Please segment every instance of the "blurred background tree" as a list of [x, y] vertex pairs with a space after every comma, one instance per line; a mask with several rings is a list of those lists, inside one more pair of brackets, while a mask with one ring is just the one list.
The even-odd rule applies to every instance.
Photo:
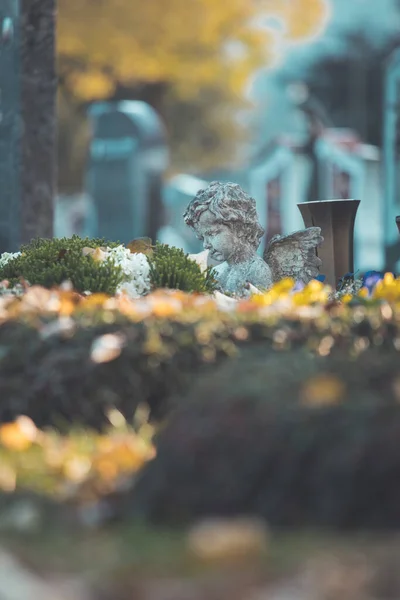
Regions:
[[314, 34], [327, 18], [326, 0], [232, 0], [228, 3], [221, 0], [152, 0], [145, 2], [134, 0], [59, 0], [58, 48], [59, 86], [59, 188], [63, 193], [81, 190], [86, 150], [90, 134], [86, 118], [87, 107], [92, 101], [127, 99], [145, 100], [158, 111], [165, 123], [169, 136], [173, 170], [203, 170], [232, 163], [244, 134], [236, 115], [250, 105], [244, 94], [250, 77], [257, 70], [273, 63], [276, 58], [277, 40], [300, 41]]

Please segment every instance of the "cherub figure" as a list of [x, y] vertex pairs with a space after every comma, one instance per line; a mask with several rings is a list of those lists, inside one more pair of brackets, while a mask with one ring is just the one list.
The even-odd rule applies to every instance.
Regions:
[[238, 184], [228, 183], [212, 182], [206, 189], [199, 191], [188, 207], [184, 215], [185, 222], [203, 241], [204, 248], [209, 250], [212, 258], [221, 263], [216, 269], [217, 277], [222, 291], [244, 296], [250, 283], [260, 290], [267, 290], [276, 282], [286, 277], [292, 277], [296, 280], [306, 283], [317, 275], [321, 262], [314, 250], [323, 240], [317, 227], [309, 228], [284, 237], [274, 236], [266, 249], [263, 258], [256, 254], [264, 231], [258, 220], [255, 200], [243, 191]]

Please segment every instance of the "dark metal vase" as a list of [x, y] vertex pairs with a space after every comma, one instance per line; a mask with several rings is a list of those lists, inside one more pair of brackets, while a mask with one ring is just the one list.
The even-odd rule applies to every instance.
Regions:
[[298, 206], [303, 218], [306, 227], [319, 226], [325, 242], [317, 249], [317, 254], [322, 261], [321, 273], [326, 276], [326, 283], [336, 288], [339, 279], [349, 272], [354, 272], [354, 227], [356, 215], [360, 201], [351, 199], [329, 200], [300, 203]]
[[[395, 272], [398, 263], [400, 258], [400, 240], [398, 239], [393, 243], [386, 245], [385, 250], [385, 263], [384, 270], [387, 272]], [[395, 217], [396, 226], [400, 235], [400, 215]]]

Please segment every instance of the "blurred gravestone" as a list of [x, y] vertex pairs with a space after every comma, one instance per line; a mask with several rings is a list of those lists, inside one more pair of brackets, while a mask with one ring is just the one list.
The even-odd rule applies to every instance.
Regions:
[[38, 236], [51, 238], [53, 229], [53, 203], [55, 187], [56, 74], [55, 69], [55, 0], [0, 0], [0, 252], [17, 250], [21, 243], [25, 243]]
[[95, 223], [93, 229], [95, 235], [126, 243], [136, 237], [149, 236], [154, 240], [162, 222], [162, 202], [161, 197], [164, 173], [168, 164], [168, 155], [165, 130], [156, 112], [146, 103], [138, 101], [125, 101], [117, 103], [99, 103], [92, 105], [90, 110], [93, 126], [93, 134], [90, 150], [86, 190], [93, 200], [95, 208]]

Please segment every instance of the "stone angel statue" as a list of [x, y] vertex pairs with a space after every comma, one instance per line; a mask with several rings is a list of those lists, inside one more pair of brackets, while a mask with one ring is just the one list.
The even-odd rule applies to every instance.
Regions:
[[289, 276], [306, 284], [318, 275], [321, 261], [316, 254], [316, 249], [323, 241], [320, 228], [314, 226], [287, 236], [274, 236], [270, 241], [262, 258], [257, 252], [264, 231], [259, 222], [256, 207], [256, 202], [236, 184], [213, 182], [205, 189], [199, 191], [189, 205], [183, 217], [186, 223], [203, 242], [204, 249], [209, 250], [211, 258], [220, 263], [216, 268], [216, 272], [221, 291], [241, 296], [245, 295], [250, 284], [260, 290], [267, 290], [276, 282]]

